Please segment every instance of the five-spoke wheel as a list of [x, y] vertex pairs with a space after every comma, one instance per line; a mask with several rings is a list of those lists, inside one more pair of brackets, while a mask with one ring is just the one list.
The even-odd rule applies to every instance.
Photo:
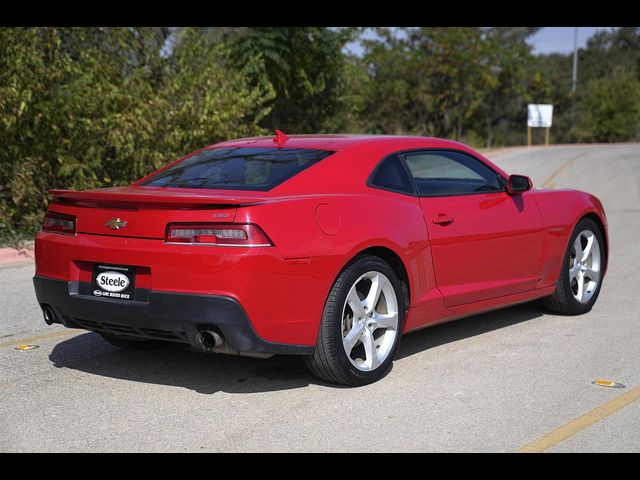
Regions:
[[314, 355], [306, 358], [307, 364], [313, 373], [324, 380], [350, 385], [362, 385], [374, 382], [383, 377], [388, 371], [399, 342], [404, 319], [406, 302], [402, 285], [393, 269], [380, 258], [368, 255], [361, 255], [348, 265], [340, 274], [333, 286], [326, 302]]
[[382, 273], [375, 271], [370, 271], [360, 276], [353, 284], [350, 289], [343, 307], [342, 322], [343, 345], [346, 355], [354, 366], [360, 370], [367, 371], [375, 370], [386, 360], [395, 342], [395, 338], [398, 334], [398, 302], [395, 291], [388, 278]]
[[563, 265], [554, 294], [544, 300], [545, 306], [555, 312], [572, 315], [586, 313], [593, 307], [601, 288], [606, 259], [605, 255], [603, 234], [601, 229], [591, 218], [583, 218], [575, 227], [565, 254]]
[[586, 303], [590, 300], [597, 288], [600, 278], [600, 245], [595, 233], [588, 229], [580, 232], [575, 239], [572, 248], [569, 264], [569, 277], [571, 290], [575, 299], [581, 303]]

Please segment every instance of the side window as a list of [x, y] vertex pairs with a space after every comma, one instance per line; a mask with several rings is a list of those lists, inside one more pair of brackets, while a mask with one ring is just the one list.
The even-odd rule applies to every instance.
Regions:
[[404, 154], [407, 165], [415, 181], [419, 195], [424, 197], [439, 196], [468, 195], [476, 193], [497, 192], [505, 190], [498, 174], [478, 160], [462, 152], [444, 151], [424, 151], [420, 152], [409, 152]]
[[399, 156], [393, 155], [383, 160], [377, 167], [369, 183], [370, 186], [378, 187], [384, 189], [414, 195], [415, 193], [411, 180]]

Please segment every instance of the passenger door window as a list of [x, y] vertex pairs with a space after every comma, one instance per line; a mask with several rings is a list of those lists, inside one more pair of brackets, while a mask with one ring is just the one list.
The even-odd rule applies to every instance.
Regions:
[[418, 152], [408, 152], [404, 154], [405, 161], [415, 181], [418, 190], [418, 194], [422, 197], [447, 196], [455, 196], [482, 193], [500, 192], [504, 191], [504, 186], [499, 175], [480, 161], [462, 152], [448, 151], [422, 151]]

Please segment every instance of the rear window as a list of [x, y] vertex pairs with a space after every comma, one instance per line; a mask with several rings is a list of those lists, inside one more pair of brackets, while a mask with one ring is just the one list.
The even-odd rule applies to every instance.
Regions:
[[164, 187], [268, 191], [307, 168], [334, 153], [334, 151], [305, 149], [251, 148], [228, 148], [202, 151], [147, 179], [141, 185], [147, 186]]

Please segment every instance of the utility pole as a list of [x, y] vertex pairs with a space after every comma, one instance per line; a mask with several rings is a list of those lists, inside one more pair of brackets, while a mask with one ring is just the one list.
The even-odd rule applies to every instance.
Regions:
[[571, 122], [571, 129], [574, 130], [575, 126], [575, 119], [576, 97], [577, 68], [578, 64], [578, 51], [577, 47], [578, 31], [578, 27], [574, 27], [574, 45], [573, 62], [572, 85], [571, 93], [572, 99]]

